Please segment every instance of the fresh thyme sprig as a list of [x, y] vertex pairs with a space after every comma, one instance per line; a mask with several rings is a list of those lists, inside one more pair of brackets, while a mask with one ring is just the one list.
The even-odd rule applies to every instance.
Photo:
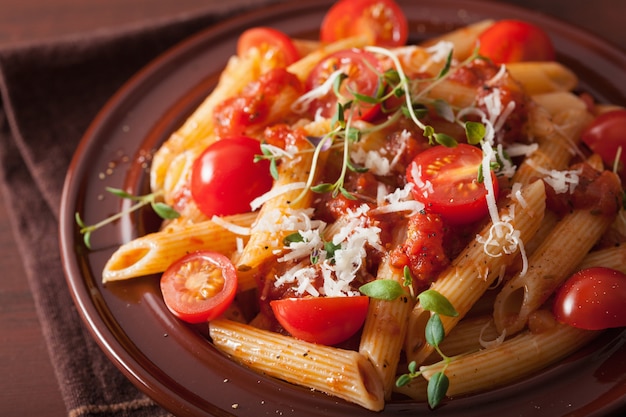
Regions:
[[[425, 327], [425, 337], [427, 342], [434, 347], [445, 363], [440, 371], [431, 376], [428, 382], [427, 395], [429, 405], [433, 408], [437, 407], [446, 394], [449, 386], [449, 380], [445, 372], [452, 359], [442, 352], [440, 346], [445, 337], [445, 330], [440, 315], [455, 317], [459, 314], [447, 298], [435, 290], [430, 289], [420, 293], [416, 297], [424, 310], [432, 313]], [[407, 294], [405, 288], [408, 288], [413, 298], [412, 278], [408, 267], [404, 267], [404, 281], [401, 285], [397, 280], [387, 279], [381, 279], [369, 282], [359, 288], [362, 293], [372, 298], [390, 301]], [[412, 361], [408, 365], [408, 373], [400, 375], [396, 381], [398, 387], [406, 385], [416, 378], [422, 375], [423, 371], [418, 369], [416, 362]]]
[[91, 234], [102, 227], [119, 219], [125, 215], [135, 211], [145, 206], [150, 205], [156, 214], [163, 219], [173, 219], [177, 218], [181, 215], [170, 206], [157, 200], [163, 193], [157, 192], [139, 196], [135, 196], [120, 189], [110, 187], [106, 187], [106, 191], [121, 198], [136, 201], [134, 205], [103, 220], [92, 225], [86, 225], [77, 211], [75, 217], [76, 222], [80, 228], [79, 232], [83, 235], [84, 242], [87, 248], [91, 250]]

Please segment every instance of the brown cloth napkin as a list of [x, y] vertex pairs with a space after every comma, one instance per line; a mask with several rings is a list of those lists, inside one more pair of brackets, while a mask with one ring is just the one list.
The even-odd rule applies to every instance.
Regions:
[[236, 13], [277, 0], [230, 0], [226, 2], [208, 1], [206, 11], [197, 14], [90, 33], [0, 51], [0, 184], [12, 216], [12, 223], [51, 358], [70, 417], [97, 416], [164, 416], [169, 414], [136, 389], [106, 357], [94, 341], [77, 313], [66, 284], [60, 258], [58, 243], [59, 207], [65, 173], [75, 149], [83, 133], [101, 107], [128, 78], [158, 55], [184, 38]]

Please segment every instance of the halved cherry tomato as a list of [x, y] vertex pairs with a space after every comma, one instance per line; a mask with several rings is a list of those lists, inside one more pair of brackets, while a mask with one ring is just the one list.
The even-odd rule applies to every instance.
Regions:
[[[478, 175], [483, 156], [482, 151], [474, 146], [461, 143], [454, 147], [447, 147], [443, 145], [437, 145], [417, 154], [413, 161], [407, 168], [406, 176], [408, 181], [414, 184], [412, 192], [415, 199], [425, 204], [425, 209], [430, 212], [440, 214], [445, 221], [457, 225], [471, 223], [484, 217], [489, 212], [486, 200], [487, 192], [484, 182], [478, 182]], [[497, 180], [494, 173], [490, 171], [494, 188], [494, 192], [496, 199], [499, 191]]]
[[550, 38], [545, 31], [537, 26], [527, 22], [518, 20], [502, 20], [495, 23], [480, 34], [478, 38], [480, 55], [490, 58], [494, 63], [498, 64], [525, 61], [550, 61], [555, 59], [555, 52], [554, 47]]
[[355, 296], [353, 297], [323, 297], [289, 298], [271, 301], [270, 305], [278, 322], [294, 337], [305, 341], [327, 345], [334, 345], [346, 340], [357, 332], [362, 326], [366, 318], [369, 302], [369, 296]]
[[261, 154], [260, 142], [252, 138], [241, 136], [240, 137], [226, 138], [213, 143], [194, 162], [191, 173], [191, 194], [198, 207], [206, 216], [235, 214], [250, 211], [250, 201], [270, 190], [273, 182], [269, 169], [269, 161], [265, 160], [254, 162], [255, 156]]
[[582, 270], [572, 275], [558, 291], [554, 301], [553, 310], [556, 319], [561, 322], [581, 329], [596, 330], [626, 326], [626, 274], [619, 271], [603, 267], [594, 267]]
[[186, 255], [171, 265], [163, 274], [160, 281], [160, 285], [166, 306], [177, 317], [184, 321], [191, 323], [200, 323], [217, 318], [224, 312], [234, 299], [237, 287], [237, 277], [235, 267], [227, 257], [219, 253], [204, 251], [198, 251]]
[[582, 141], [595, 153], [601, 156], [606, 166], [612, 170], [618, 155], [618, 149], [621, 148], [621, 154], [618, 161], [617, 172], [621, 179], [623, 185], [626, 184], [626, 110], [622, 109], [618, 109], [604, 113], [595, 118], [593, 122], [584, 130], [581, 136]]
[[408, 36], [408, 24], [405, 14], [395, 1], [391, 0], [340, 0], [329, 9], [321, 25], [320, 38], [323, 42], [331, 42], [350, 37], [361, 35], [369, 35], [375, 44], [383, 46], [400, 46], [406, 43]]
[[271, 50], [277, 55], [277, 67], [285, 67], [298, 60], [300, 55], [296, 47], [290, 37], [284, 33], [276, 29], [268, 27], [254, 27], [243, 32], [238, 39], [237, 52], [238, 56], [244, 56], [251, 48], [258, 48], [262, 56]]
[[[306, 82], [306, 87], [309, 92], [325, 83], [336, 70], [341, 70], [347, 77], [342, 83], [340, 92], [343, 97], [342, 102], [354, 99], [353, 91], [363, 96], [376, 97], [379, 87], [379, 74], [380, 64], [377, 58], [369, 52], [357, 49], [347, 49], [333, 53], [318, 63], [311, 72]], [[318, 113], [324, 117], [331, 117], [337, 110], [339, 99], [332, 88], [329, 92], [315, 99], [310, 105], [309, 110], [314, 114]], [[357, 105], [352, 107], [351, 111], [353, 119], [371, 120], [377, 113], [380, 105], [361, 101]]]

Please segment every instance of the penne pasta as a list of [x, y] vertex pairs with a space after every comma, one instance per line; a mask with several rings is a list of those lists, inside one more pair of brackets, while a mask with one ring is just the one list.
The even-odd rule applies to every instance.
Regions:
[[530, 314], [539, 308], [559, 285], [574, 271], [576, 266], [606, 230], [612, 221], [610, 217], [596, 214], [588, 210], [576, 210], [561, 220], [528, 260], [529, 266], [525, 274], [519, 273], [507, 283], [496, 298], [494, 305], [494, 319], [499, 331], [511, 335], [516, 333], [523, 329]]
[[304, 385], [360, 405], [374, 411], [381, 411], [384, 405], [383, 387], [372, 364], [363, 356], [357, 352], [304, 342], [272, 332], [257, 329], [247, 325], [225, 320], [214, 320], [209, 325], [209, 335], [218, 349], [240, 362], [268, 375], [299, 385]]
[[[104, 282], [116, 281], [163, 272], [172, 263], [187, 253], [197, 250], [208, 249], [229, 256], [236, 251], [238, 235], [211, 220], [203, 222], [168, 228], [161, 231], [139, 237], [119, 247], [106, 263], [102, 273]], [[227, 221], [235, 223], [244, 228], [249, 227], [256, 217], [256, 213], [248, 213], [230, 216]]]
[[[553, 328], [536, 333], [527, 331], [495, 347], [454, 358], [445, 369], [449, 382], [448, 395], [452, 397], [496, 388], [512, 382], [522, 376], [529, 376], [543, 369], [550, 364], [563, 358], [579, 349], [597, 336], [598, 332], [578, 329], [565, 325], [555, 324]], [[423, 377], [429, 380], [435, 373], [444, 369], [444, 363], [422, 367]], [[406, 395], [419, 397], [421, 393], [413, 394], [410, 386], [401, 391]]]

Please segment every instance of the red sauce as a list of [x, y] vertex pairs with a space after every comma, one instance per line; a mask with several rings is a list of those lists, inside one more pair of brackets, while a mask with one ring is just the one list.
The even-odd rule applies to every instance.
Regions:
[[599, 215], [614, 217], [619, 210], [622, 204], [621, 200], [623, 193], [619, 179], [615, 174], [609, 171], [598, 171], [593, 168], [587, 163], [580, 163], [572, 166], [571, 170], [583, 169], [579, 177], [579, 182], [573, 193], [561, 193], [557, 194], [552, 187], [546, 183], [547, 203], [548, 208], [557, 213], [563, 215], [576, 210], [589, 210]]

